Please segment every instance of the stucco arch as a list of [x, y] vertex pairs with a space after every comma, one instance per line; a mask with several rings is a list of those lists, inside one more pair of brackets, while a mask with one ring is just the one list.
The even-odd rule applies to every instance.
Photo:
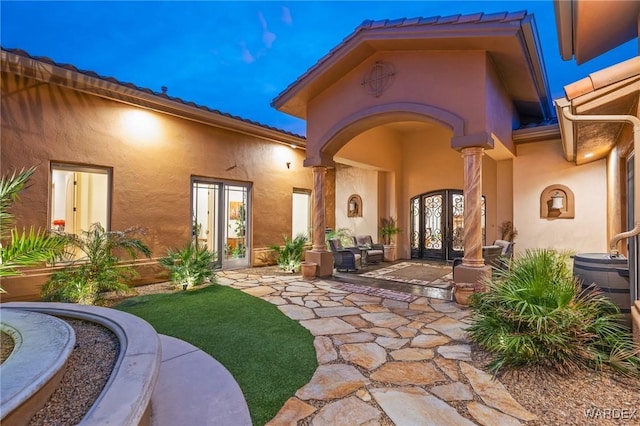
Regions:
[[315, 145], [319, 154], [316, 158], [332, 161], [333, 156], [347, 143], [355, 136], [372, 127], [395, 122], [412, 120], [436, 122], [450, 129], [453, 133], [453, 137], [464, 136], [464, 120], [459, 116], [449, 111], [431, 105], [409, 102], [394, 102], [389, 104], [378, 105], [363, 109], [338, 121]]

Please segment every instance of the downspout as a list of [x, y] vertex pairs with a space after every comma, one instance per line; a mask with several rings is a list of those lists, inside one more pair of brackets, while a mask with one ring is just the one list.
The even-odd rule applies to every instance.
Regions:
[[[597, 122], [625, 122], [630, 123], [633, 127], [633, 146], [636, 154], [640, 153], [640, 119], [631, 115], [576, 115], [569, 112], [567, 107], [562, 107], [563, 116], [570, 121]], [[632, 238], [640, 233], [640, 207], [638, 203], [640, 199], [640, 185], [634, 184], [634, 195], [636, 202], [636, 206], [634, 209], [634, 227], [629, 231], [620, 233], [612, 237], [609, 244], [610, 253], [613, 257], [618, 255], [617, 244], [623, 239]], [[640, 173], [640, 162], [636, 157], [634, 164], [634, 174], [636, 181]]]

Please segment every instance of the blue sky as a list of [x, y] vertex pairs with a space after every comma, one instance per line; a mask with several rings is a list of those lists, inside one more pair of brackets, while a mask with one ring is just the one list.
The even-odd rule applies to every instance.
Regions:
[[564, 86], [597, 70], [638, 54], [637, 39], [578, 67], [573, 61], [562, 61], [559, 54], [552, 1], [419, 1], [403, 2], [381, 1], [330, 2], [324, 1], [256, 1], [92, 2], [6, 1], [0, 2], [0, 42], [3, 48], [20, 48], [35, 56], [46, 56], [59, 63], [66, 63], [159, 92], [162, 86], [167, 86], [169, 95], [225, 112], [299, 134], [305, 134], [304, 122], [272, 109], [269, 102], [346, 37], [366, 19], [390, 19], [476, 13], [526, 10], [534, 14], [542, 46], [551, 91], [554, 99], [562, 96]]

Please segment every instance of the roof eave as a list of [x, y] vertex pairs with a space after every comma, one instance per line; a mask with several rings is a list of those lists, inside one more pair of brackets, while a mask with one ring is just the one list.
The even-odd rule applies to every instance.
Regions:
[[178, 102], [165, 95], [159, 95], [141, 90], [106, 79], [95, 77], [50, 63], [40, 61], [35, 58], [25, 56], [2, 50], [0, 54], [1, 71], [13, 73], [107, 99], [143, 108], [216, 127], [258, 137], [269, 141], [294, 145], [304, 148], [306, 144], [306, 139], [300, 136], [265, 127], [198, 107], [193, 103]]

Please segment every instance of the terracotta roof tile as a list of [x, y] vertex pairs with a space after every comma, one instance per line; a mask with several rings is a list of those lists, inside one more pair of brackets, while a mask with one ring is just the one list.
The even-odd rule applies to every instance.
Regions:
[[461, 15], [459, 14], [455, 14], [457, 15], [446, 16], [448, 17], [442, 17], [438, 18], [437, 24], [441, 25], [444, 24], [459, 23]]
[[113, 77], [103, 76], [93, 71], [79, 69], [75, 66], [71, 64], [66, 64], [58, 63], [47, 57], [41, 56], [34, 56], [21, 49], [13, 48], [5, 48], [0, 45], [0, 50], [48, 64], [95, 78], [136, 90], [140, 91], [181, 104], [194, 107], [211, 113], [223, 116], [246, 123], [299, 138], [307, 139], [301, 135], [261, 123], [197, 104], [193, 102], [184, 100], [180, 98], [169, 96], [163, 93], [156, 92], [148, 88], [141, 87], [129, 82], [122, 82]]

